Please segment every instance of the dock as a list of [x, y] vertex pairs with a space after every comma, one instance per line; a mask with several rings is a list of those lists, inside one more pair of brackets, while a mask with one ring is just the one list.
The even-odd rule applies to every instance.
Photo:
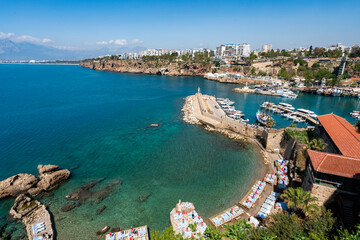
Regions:
[[222, 212], [215, 215], [210, 218], [211, 223], [216, 227], [219, 227], [234, 220], [238, 220], [243, 215], [244, 211], [243, 209], [236, 205], [235, 205], [230, 208], [227, 209]]
[[149, 240], [148, 228], [147, 225], [139, 227], [126, 230], [121, 230], [118, 232], [110, 233], [106, 235], [105, 240]]
[[289, 113], [295, 114], [306, 119], [309, 122], [315, 125], [318, 125], [319, 123], [318, 121], [302, 113], [297, 112], [286, 108], [281, 106], [270, 103], [268, 103], [274, 105], [272, 106], [286, 112]]
[[181, 234], [183, 238], [197, 238], [201, 237], [204, 233], [207, 227], [206, 223], [204, 221], [199, 214], [195, 211], [195, 207], [193, 203], [187, 202], [183, 202], [179, 201], [170, 213], [170, 221], [173, 228], [175, 234]]

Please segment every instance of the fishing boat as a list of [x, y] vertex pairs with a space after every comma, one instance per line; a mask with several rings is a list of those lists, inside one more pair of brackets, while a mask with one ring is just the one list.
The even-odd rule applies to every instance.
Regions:
[[266, 125], [269, 120], [272, 119], [271, 116], [266, 113], [262, 112], [263, 111], [258, 111], [256, 114], [257, 121], [261, 124], [264, 125]]
[[342, 90], [338, 88], [336, 90], [335, 88], [332, 92], [332, 96], [341, 96], [342, 94]]

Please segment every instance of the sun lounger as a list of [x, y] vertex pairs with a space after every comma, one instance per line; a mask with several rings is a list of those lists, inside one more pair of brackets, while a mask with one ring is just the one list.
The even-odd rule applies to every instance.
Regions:
[[273, 206], [266, 203], [265, 202], [262, 206], [262, 208], [269, 209], [270, 211], [273, 207]]
[[216, 217], [211, 220], [215, 223], [216, 226], [221, 226], [219, 225], [223, 224], [223, 222], [220, 218]]
[[270, 214], [270, 209], [261, 208], [260, 211], [261, 212], [262, 212], [266, 214]]
[[115, 234], [109, 235], [111, 234], [107, 234], [106, 236], [106, 240], [115, 240]]
[[33, 237], [33, 240], [41, 240], [45, 239], [41, 236], [37, 236], [39, 237]]
[[278, 198], [280, 195], [281, 194], [273, 191], [272, 190], [271, 195], [274, 196], [276, 198]]
[[245, 201], [241, 204], [244, 206], [248, 208], [251, 208], [252, 206], [252, 202], [251, 201], [247, 202]]
[[260, 211], [257, 213], [257, 216], [263, 219], [266, 218], [267, 214], [264, 213]]
[[191, 237], [191, 233], [193, 232], [189, 231], [184, 231], [183, 234], [184, 238], [186, 238]]
[[274, 206], [275, 204], [275, 200], [276, 199], [272, 200], [268, 198], [265, 200], [265, 203], [270, 204], [268, 205]]

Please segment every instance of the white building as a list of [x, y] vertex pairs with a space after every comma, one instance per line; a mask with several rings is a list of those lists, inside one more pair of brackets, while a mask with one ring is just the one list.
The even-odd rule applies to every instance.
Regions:
[[263, 45], [262, 46], [262, 52], [266, 52], [264, 53], [271, 51], [272, 49], [272, 45], [270, 44], [265, 44]]
[[237, 57], [249, 57], [250, 55], [251, 50], [250, 49], [250, 44], [245, 43], [243, 44], [235, 44], [229, 43], [231, 44], [221, 45], [216, 48], [215, 55], [218, 58]]

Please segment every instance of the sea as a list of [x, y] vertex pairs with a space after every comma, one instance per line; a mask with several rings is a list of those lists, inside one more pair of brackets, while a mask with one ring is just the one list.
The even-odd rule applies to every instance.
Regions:
[[[37, 175], [37, 164], [54, 164], [71, 171], [71, 178], [52, 193], [38, 200], [47, 205], [53, 217], [57, 239], [104, 239], [104, 236], [96, 236], [96, 232], [106, 225], [124, 229], [145, 225], [151, 230], [162, 230], [170, 225], [169, 213], [179, 200], [193, 202], [198, 212], [206, 219], [238, 202], [254, 182], [266, 174], [260, 150], [250, 143], [234, 141], [221, 134], [207, 131], [202, 126], [187, 124], [182, 120], [183, 114], [181, 110], [186, 96], [196, 93], [199, 87], [202, 93], [234, 100], [236, 109], [243, 111], [250, 124], [256, 124], [256, 112], [264, 101], [291, 103], [294, 107], [309, 109], [318, 114], [335, 113], [354, 123], [348, 112], [360, 109], [360, 100], [353, 98], [332, 97], [300, 93], [298, 99], [288, 99], [252, 94], [242, 94], [231, 91], [239, 85], [221, 83], [191, 76], [167, 76], [121, 73], [95, 71], [75, 65], [44, 65], [0, 64], [0, 181], [21, 172]], [[68, 213], [60, 209], [70, 201], [65, 197], [82, 186], [97, 179], [103, 179], [91, 190], [94, 194]], [[7, 223], [5, 231], [12, 231], [14, 236], [21, 236], [26, 233], [21, 223], [9, 223], [6, 217], [15, 199], [9, 198], [0, 201], [0, 227]], [[291, 123], [279, 115], [274, 116], [278, 129]], [[96, 193], [106, 188], [105, 194], [99, 199]], [[108, 188], [108, 184], [118, 180], [122, 183]], [[105, 209], [100, 215], [95, 212], [104, 205]], [[159, 127], [149, 127], [154, 122]]]

